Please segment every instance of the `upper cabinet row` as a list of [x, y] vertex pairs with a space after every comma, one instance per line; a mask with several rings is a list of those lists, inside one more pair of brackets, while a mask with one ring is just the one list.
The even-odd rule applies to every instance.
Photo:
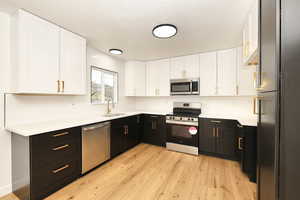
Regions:
[[254, 86], [255, 78], [255, 68], [244, 65], [242, 53], [242, 48], [235, 48], [221, 51], [205, 53], [198, 55], [186, 56], [147, 62], [130, 61], [125, 64], [125, 92], [126, 96], [170, 96], [170, 79], [200, 78], [200, 96], [252, 96], [256, 94], [256, 91]]
[[63, 29], [58, 26], [51, 23], [22, 10], [19, 10], [12, 18], [12, 74], [11, 92], [19, 94], [56, 94], [81, 95], [86, 93], [86, 40], [78, 35]]
[[247, 65], [257, 65], [259, 61], [259, 53], [258, 49], [259, 45], [258, 41], [259, 29], [259, 2], [258, 0], [254, 0], [253, 5], [248, 15], [243, 31], [243, 62]]

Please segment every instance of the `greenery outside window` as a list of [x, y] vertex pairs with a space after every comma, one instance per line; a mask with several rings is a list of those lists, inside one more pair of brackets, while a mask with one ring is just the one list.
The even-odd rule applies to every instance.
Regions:
[[118, 73], [116, 72], [111, 71], [103, 69], [93, 66], [91, 66], [91, 103], [94, 104], [103, 104], [107, 103], [107, 100], [110, 100], [112, 102], [117, 103], [118, 99]]

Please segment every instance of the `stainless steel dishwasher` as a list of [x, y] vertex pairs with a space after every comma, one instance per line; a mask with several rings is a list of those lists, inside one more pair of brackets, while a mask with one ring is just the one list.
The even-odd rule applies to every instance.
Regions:
[[101, 123], [88, 126], [82, 128], [82, 174], [83, 174], [96, 167], [107, 160], [110, 159], [110, 122], [103, 122], [105, 123]]

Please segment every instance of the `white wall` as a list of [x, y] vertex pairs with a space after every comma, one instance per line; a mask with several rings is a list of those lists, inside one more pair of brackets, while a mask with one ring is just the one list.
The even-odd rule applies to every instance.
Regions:
[[123, 92], [124, 90], [124, 61], [113, 58], [90, 47], [88, 47], [87, 52], [88, 81], [87, 86], [87, 95], [83, 96], [53, 96], [19, 95], [7, 95], [7, 124], [12, 125], [16, 124], [31, 123], [35, 122], [69, 118], [92, 113], [96, 113], [103, 114], [106, 110], [106, 105], [91, 105], [90, 100], [90, 67], [91, 65], [118, 72], [119, 82], [119, 101], [115, 108], [116, 111], [128, 111], [134, 109], [134, 100], [124, 96]]
[[233, 117], [237, 116], [245, 118], [253, 119], [257, 119], [257, 115], [253, 115], [253, 97], [194, 97], [196, 96], [184, 97], [177, 96], [175, 97], [140, 97], [136, 98], [136, 110], [154, 111], [158, 111], [171, 112], [174, 101], [185, 102], [201, 102], [202, 106], [202, 114], [212, 114], [224, 116], [229, 115]]
[[10, 63], [9, 53], [10, 53], [9, 43], [10, 39], [10, 33], [9, 28], [10, 20], [9, 15], [4, 13], [0, 12], [0, 68], [0, 196], [10, 192], [11, 190], [11, 137], [10, 133], [6, 132], [4, 129], [4, 96], [5, 86], [6, 74], [6, 70]]

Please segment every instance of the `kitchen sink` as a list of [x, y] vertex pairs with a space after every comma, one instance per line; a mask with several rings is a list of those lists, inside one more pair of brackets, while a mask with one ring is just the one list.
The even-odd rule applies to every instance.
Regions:
[[103, 115], [105, 117], [113, 117], [125, 115], [125, 113], [112, 113]]

